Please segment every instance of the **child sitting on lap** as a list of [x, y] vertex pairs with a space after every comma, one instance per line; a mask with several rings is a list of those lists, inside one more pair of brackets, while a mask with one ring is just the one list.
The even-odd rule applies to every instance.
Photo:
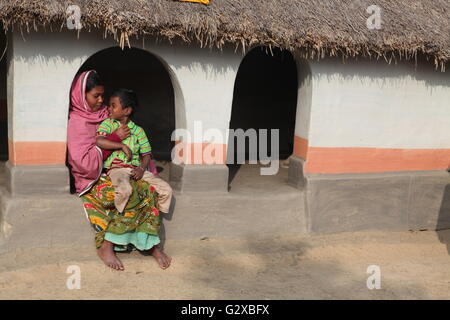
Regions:
[[[114, 202], [117, 210], [122, 213], [127, 203], [132, 192], [132, 188], [130, 184], [130, 178], [137, 180], [143, 179], [155, 188], [158, 193], [158, 198], [159, 210], [167, 214], [169, 210], [172, 194], [172, 190], [168, 183], [146, 170], [151, 160], [151, 147], [144, 130], [129, 119], [131, 114], [136, 109], [138, 104], [136, 95], [133, 91], [125, 89], [118, 89], [111, 95], [108, 109], [110, 118], [103, 121], [100, 125], [97, 131], [96, 143], [98, 147], [107, 150], [115, 150], [104, 162], [103, 168], [107, 169], [107, 173], [111, 180], [116, 192]], [[120, 143], [108, 140], [104, 137], [118, 129], [120, 125], [128, 125], [132, 134]]]

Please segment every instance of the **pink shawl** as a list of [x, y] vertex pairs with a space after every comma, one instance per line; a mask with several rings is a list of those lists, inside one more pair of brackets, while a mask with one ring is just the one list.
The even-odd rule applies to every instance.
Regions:
[[98, 111], [94, 112], [90, 109], [85, 98], [86, 82], [89, 74], [97, 71], [91, 70], [82, 73], [74, 79], [71, 87], [69, 111], [68, 134], [67, 138], [68, 144], [68, 161], [71, 167], [71, 171], [75, 181], [76, 192], [80, 196], [87, 192], [98, 179], [100, 176], [102, 168], [102, 154], [100, 149], [96, 146], [95, 139], [96, 130], [99, 124], [108, 117], [108, 111], [104, 104]]

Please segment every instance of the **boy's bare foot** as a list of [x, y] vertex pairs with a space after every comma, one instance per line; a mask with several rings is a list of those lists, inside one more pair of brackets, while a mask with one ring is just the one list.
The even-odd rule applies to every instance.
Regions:
[[155, 246], [150, 250], [150, 254], [156, 259], [161, 269], [167, 269], [170, 265], [172, 258], [166, 255], [162, 250]]
[[108, 266], [116, 270], [124, 270], [124, 267], [122, 263], [118, 258], [115, 253], [113, 249], [113, 243], [110, 242], [106, 240], [104, 240], [102, 245], [98, 250], [97, 248], [97, 253], [103, 262]]

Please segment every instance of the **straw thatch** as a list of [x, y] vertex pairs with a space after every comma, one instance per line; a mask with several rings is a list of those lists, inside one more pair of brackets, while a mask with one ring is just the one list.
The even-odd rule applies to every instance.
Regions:
[[[5, 29], [20, 28], [27, 31], [36, 30], [43, 26], [57, 25], [65, 28], [67, 7], [71, 4], [79, 4], [82, 14], [82, 22], [85, 29], [98, 28], [105, 30], [105, 34], [114, 34], [123, 46], [127, 42], [128, 36], [155, 35], [170, 38], [178, 37], [189, 42], [198, 41], [200, 45], [221, 47], [226, 43], [233, 43], [245, 49], [253, 45], [262, 45], [278, 47], [286, 49], [301, 49], [302, 54], [308, 57], [322, 57], [328, 55], [354, 56], [358, 55], [383, 57], [388, 60], [392, 58], [402, 58], [411, 59], [422, 53], [433, 59], [436, 65], [443, 67], [450, 59], [450, 0], [230, 0], [212, 0], [209, 6], [193, 3], [170, 0], [17, 0], [0, 0], [0, 17]], [[371, 15], [365, 11], [373, 3], [381, 8], [382, 30], [370, 30], [366, 25], [366, 20]]]

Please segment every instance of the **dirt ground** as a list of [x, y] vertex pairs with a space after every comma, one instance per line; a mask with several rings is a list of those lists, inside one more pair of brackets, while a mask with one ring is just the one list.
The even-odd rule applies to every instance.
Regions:
[[[425, 231], [421, 232], [368, 232], [327, 235], [278, 237], [273, 239], [201, 239], [186, 241], [167, 241], [164, 250], [173, 257], [172, 267], [164, 271], [159, 268], [153, 258], [136, 252], [118, 254], [127, 269], [122, 272], [110, 270], [99, 261], [93, 248], [54, 248], [11, 252], [0, 256], [0, 299], [7, 299], [435, 299], [450, 299], [450, 260], [447, 243], [450, 238], [450, 231], [437, 232]], [[367, 268], [371, 265], [379, 265], [381, 273], [381, 288], [369, 290], [367, 286]], [[70, 265], [80, 266], [81, 275], [81, 289], [67, 289], [67, 280], [72, 274], [66, 272]]]

